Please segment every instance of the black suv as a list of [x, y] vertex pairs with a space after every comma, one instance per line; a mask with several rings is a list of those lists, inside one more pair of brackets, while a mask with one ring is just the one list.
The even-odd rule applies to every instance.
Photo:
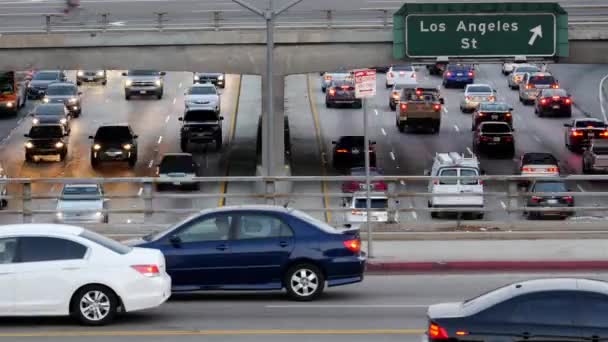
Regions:
[[[349, 170], [354, 167], [360, 167], [365, 166], [364, 143], [364, 136], [341, 136], [338, 141], [333, 141], [332, 144], [334, 145], [333, 154], [333, 167], [338, 170]], [[369, 141], [369, 149], [370, 167], [376, 167], [376, 160], [375, 141]]]
[[220, 150], [222, 146], [222, 123], [223, 117], [213, 110], [205, 110], [191, 109], [185, 111], [184, 116], [178, 119], [183, 122], [181, 130], [180, 141], [180, 147], [183, 152], [187, 152], [190, 143], [200, 144], [215, 141], [216, 150]]
[[127, 161], [130, 167], [133, 168], [137, 161], [137, 137], [129, 125], [124, 124], [122, 125], [107, 125], [99, 127], [94, 137], [89, 135], [89, 139], [93, 139], [93, 144], [91, 147], [91, 164], [94, 169], [102, 162], [107, 161]]
[[28, 134], [23, 135], [29, 140], [25, 144], [25, 160], [28, 162], [34, 162], [36, 156], [41, 156], [58, 155], [60, 162], [64, 160], [68, 152], [67, 132], [62, 124], [42, 124], [38, 125], [32, 126]]

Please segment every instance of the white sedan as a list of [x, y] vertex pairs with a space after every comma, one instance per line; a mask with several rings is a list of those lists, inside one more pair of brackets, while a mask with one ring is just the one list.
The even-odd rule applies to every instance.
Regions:
[[165, 259], [159, 250], [129, 247], [93, 232], [75, 226], [47, 224], [0, 225], [0, 316], [53, 316], [70, 315], [85, 325], [103, 325], [112, 321], [117, 312], [128, 312], [157, 307], [166, 301], [171, 293], [171, 279], [166, 272]]

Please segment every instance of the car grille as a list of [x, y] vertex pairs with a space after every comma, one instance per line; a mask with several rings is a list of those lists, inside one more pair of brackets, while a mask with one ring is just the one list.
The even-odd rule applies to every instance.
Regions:
[[54, 149], [55, 147], [56, 142], [52, 142], [33, 142], [34, 148], [41, 149]]
[[199, 81], [202, 82], [216, 82], [218, 81], [218, 77], [214, 76], [199, 76]]
[[155, 86], [155, 82], [143, 81], [136, 82], [134, 81], [132, 84], [133, 87], [151, 87]]
[[87, 76], [96, 76], [96, 72], [85, 72], [84, 75]]

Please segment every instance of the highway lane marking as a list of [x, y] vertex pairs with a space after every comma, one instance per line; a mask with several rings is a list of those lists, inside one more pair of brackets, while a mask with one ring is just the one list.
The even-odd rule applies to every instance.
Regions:
[[392, 150], [390, 153], [391, 160], [392, 159], [394, 162], [396, 159], [395, 154]]
[[445, 107], [443, 107], [443, 112], [446, 114], [448, 114], [448, 109]]
[[501, 200], [500, 203], [504, 210], [505, 209], [507, 208], [507, 207], [505, 203], [503, 203], [505, 202]]
[[600, 108], [605, 122], [608, 122], [608, 119], [606, 113], [606, 109], [604, 108], [604, 104], [603, 87], [604, 82], [608, 79], [608, 74], [601, 79], [599, 86], [599, 94]]
[[[237, 87], [236, 100], [234, 108], [231, 114], [231, 121], [229, 130], [228, 135], [228, 143], [229, 147], [226, 160], [227, 160], [225, 172], [225, 176], [228, 177], [230, 172], [230, 156], [231, 150], [230, 146], [235, 137], [236, 125], [237, 119], [240, 103], [241, 88], [242, 80], [242, 75], [239, 75], [237, 82], [236, 89]], [[228, 182], [221, 182], [220, 187], [220, 192], [222, 195], [226, 194], [228, 186]], [[223, 207], [226, 203], [226, 199], [223, 195], [219, 200], [218, 205], [219, 207]], [[208, 159], [205, 153], [205, 158], [206, 166], [208, 169]]]
[[143, 192], [143, 187], [140, 187], [138, 191], [138, 197], [141, 197]]
[[378, 110], [376, 109], [374, 109], [375, 115], [378, 116], [379, 114]]
[[170, 121], [170, 117], [172, 116], [168, 115], [165, 120], [165, 123], [168, 123]]
[[290, 330], [284, 329], [245, 329], [241, 330], [133, 330], [79, 331], [48, 331], [12, 332], [0, 333], [0, 337], [110, 337], [125, 337], [132, 336], [136, 337], [153, 336], [202, 336], [247, 335], [415, 335], [422, 334], [427, 330], [423, 329], [328, 329], [294, 329]]
[[173, 105], [175, 105], [177, 100], [177, 98], [174, 98], [173, 101]]
[[470, 150], [472, 149], [468, 147], [466, 148], [467, 152], [471, 155], [474, 155], [472, 150]]
[[154, 160], [152, 160], [154, 159], [150, 160], [148, 167], [151, 168], [152, 168], [153, 164], [154, 164]]
[[[322, 161], [321, 162], [321, 170], [322, 176], [327, 176], [326, 167], [325, 163], [323, 161], [323, 157], [325, 154], [325, 148], [323, 143], [322, 134], [320, 127], [320, 123], [318, 111], [314, 101], [313, 86], [310, 78], [310, 74], [307, 74], [306, 77], [307, 86], [309, 103], [310, 109], [313, 117], [313, 121], [315, 129], [315, 136], [319, 150]], [[324, 180], [321, 183], [321, 187], [323, 195], [323, 203], [325, 211], [324, 213], [326, 222], [329, 223], [332, 221], [332, 216], [331, 212], [327, 210], [330, 206], [327, 184]]]
[[533, 136], [533, 137], [537, 142], [541, 143], [541, 139], [536, 135]]
[[158, 144], [162, 144], [161, 143], [163, 139], [163, 136], [159, 136], [159, 138], [157, 142]]
[[180, 89], [182, 88], [183, 84], [180, 82], [178, 86]]
[[278, 309], [284, 309], [282, 308], [291, 309], [312, 309], [335, 308], [424, 308], [428, 308], [431, 304], [313, 304], [309, 305], [303, 304], [286, 304], [284, 305], [265, 305], [265, 308]]
[[577, 184], [577, 188], [582, 192], [585, 192], [585, 189], [579, 184]]
[[381, 128], [381, 131], [384, 136], [387, 136], [387, 133], [384, 128]]
[[456, 125], [454, 125], [454, 128], [456, 132], [460, 132], [460, 130], [458, 126]]
[[[411, 214], [415, 221], [416, 220], [418, 219], [418, 216], [416, 212], [415, 211], [411, 211]], [[413, 209], [414, 208], [412, 203], [410, 203], [409, 206], [410, 209]], [[409, 306], [407, 307], [415, 307], [411, 305]], [[428, 305], [427, 306], [428, 308]]]

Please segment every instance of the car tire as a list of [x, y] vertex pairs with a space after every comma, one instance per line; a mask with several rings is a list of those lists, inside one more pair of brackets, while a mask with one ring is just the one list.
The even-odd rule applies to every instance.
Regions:
[[107, 84], [107, 80], [104, 80], [104, 82], [103, 80], [101, 84], [104, 86], [108, 85]]
[[8, 205], [8, 201], [6, 199], [2, 199], [1, 201], [0, 199], [0, 209], [3, 209], [7, 207]]
[[157, 100], [161, 100], [163, 96], [163, 92], [161, 92], [156, 95]]
[[25, 157], [26, 162], [29, 162], [30, 163], [34, 161], [33, 156], [29, 154], [27, 154], [26, 152]]
[[289, 268], [285, 275], [284, 284], [288, 295], [292, 300], [299, 301], [311, 301], [317, 298], [322, 294], [325, 284], [325, 277], [319, 268], [313, 264], [305, 263], [297, 264]]
[[466, 113], [465, 109], [461, 106], [460, 105], [460, 109], [461, 113]]
[[405, 124], [401, 123], [397, 123], [397, 125], [399, 132], [403, 133], [405, 130]]
[[439, 213], [437, 212], [431, 212], [430, 214], [431, 218], [435, 218], [433, 219], [439, 218]]
[[474, 218], [477, 220], [483, 220], [484, 216], [484, 213], [478, 213], [474, 215]]
[[186, 140], [181, 140], [180, 143], [180, 148], [182, 152], [188, 152], [188, 141]]
[[357, 101], [354, 105], [354, 107], [359, 109], [362, 108], [362, 103], [360, 100], [358, 103]]
[[325, 87], [321, 87], [321, 90], [324, 94], [326, 92], [326, 88]]
[[582, 173], [585, 174], [590, 174], [589, 169], [587, 167], [585, 162], [583, 160], [582, 165]]
[[64, 152], [59, 155], [59, 159], [60, 161], [64, 161], [65, 160], [67, 155], [67, 151], [65, 152]]
[[76, 85], [77, 83], [77, 86], [82, 86], [82, 82], [81, 81], [77, 81]]
[[106, 213], [103, 218], [102, 223], [107, 224], [109, 223], [109, 217]]
[[440, 132], [440, 124], [435, 124], [433, 127], [433, 133], [435, 134], [439, 134]]
[[392, 111], [396, 111], [396, 105], [390, 104], [389, 105], [389, 106]]
[[199, 191], [200, 189], [200, 183], [196, 182], [189, 186], [189, 190], [194, 191]]
[[129, 101], [131, 98], [131, 94], [127, 92], [125, 94], [125, 100]]
[[388, 81], [387, 83], [386, 81], [385, 86], [387, 89], [391, 87], [392, 86], [388, 84]]
[[215, 140], [215, 147], [216, 151], [220, 151], [222, 149], [223, 141], [222, 143], [222, 138], [220, 138]]
[[[100, 326], [108, 324], [115, 318], [119, 304], [119, 301], [115, 293], [107, 287], [98, 285], [92, 285], [84, 287], [76, 292], [72, 298], [70, 310], [74, 318], [78, 320], [81, 324], [91, 326]], [[91, 310], [96, 312], [91, 312], [86, 309], [91, 307], [94, 303], [100, 307], [96, 310]]]
[[327, 101], [325, 102], [326, 108], [331, 108], [331, 106], [330, 102]]
[[96, 169], [99, 165], [99, 160], [92, 155], [91, 156], [91, 165], [93, 169]]
[[137, 162], [137, 158], [131, 158], [128, 160], [128, 164], [130, 168], [134, 168]]

